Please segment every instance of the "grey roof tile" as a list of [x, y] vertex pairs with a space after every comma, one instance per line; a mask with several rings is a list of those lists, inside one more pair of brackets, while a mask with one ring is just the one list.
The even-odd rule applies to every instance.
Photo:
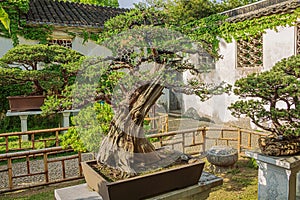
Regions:
[[77, 3], [65, 2], [61, 1], [45, 0], [30, 0], [30, 9], [24, 17], [28, 25], [29, 24], [49, 24], [61, 26], [89, 27], [97, 28], [101, 28], [104, 24], [109, 18], [114, 17], [129, 10], [127, 9], [99, 6]]

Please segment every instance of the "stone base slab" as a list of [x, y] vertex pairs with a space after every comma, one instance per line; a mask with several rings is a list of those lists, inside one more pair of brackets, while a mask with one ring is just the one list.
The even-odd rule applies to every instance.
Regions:
[[[206, 172], [203, 172], [200, 179], [199, 184], [195, 185], [182, 189], [170, 192], [151, 198], [146, 200], [179, 200], [177, 199], [185, 200], [189, 200], [198, 199], [196, 200], [206, 199], [209, 195], [211, 188], [222, 185], [223, 181], [222, 179], [211, 174]], [[95, 200], [103, 200], [101, 196], [97, 192], [93, 191], [86, 184], [82, 184], [69, 187], [54, 190], [56, 200], [84, 200], [88, 199]], [[126, 200], [126, 197], [123, 198]]]

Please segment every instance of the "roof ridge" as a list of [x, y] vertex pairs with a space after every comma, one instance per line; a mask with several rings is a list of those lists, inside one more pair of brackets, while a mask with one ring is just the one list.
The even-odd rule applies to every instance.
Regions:
[[[229, 17], [226, 21], [234, 22], [246, 20], [246, 19], [259, 18], [259, 17], [274, 14], [280, 12], [288, 12], [300, 6], [300, 0], [263, 0], [254, 3], [243, 6], [220, 13], [221, 14], [226, 15]], [[276, 11], [273, 10], [276, 9]]]
[[26, 20], [27, 24], [32, 25], [45, 24], [50, 24], [58, 26], [83, 27], [103, 28], [104, 22], [111, 18], [123, 13], [130, 10], [129, 9], [95, 5], [87, 4], [58, 0], [30, 0], [30, 6], [29, 10], [26, 15]]
[[105, 6], [88, 3], [76, 2], [69, 1], [67, 0], [66, 1], [62, 0], [45, 0], [48, 1], [53, 1], [67, 3], [67, 2], [71, 4], [82, 5], [86, 5], [94, 7], [110, 8], [124, 10], [122, 9], [126, 10], [130, 10], [126, 8], [122, 8], [110, 6]]

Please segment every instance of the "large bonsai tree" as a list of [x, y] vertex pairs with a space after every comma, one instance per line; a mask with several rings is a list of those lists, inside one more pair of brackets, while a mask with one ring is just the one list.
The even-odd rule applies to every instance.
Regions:
[[246, 116], [250, 118], [254, 124], [263, 129], [271, 132], [277, 136], [291, 135], [296, 136], [300, 136], [300, 55], [290, 57], [279, 62], [270, 70], [265, 72], [252, 74], [237, 81], [236, 80], [234, 93], [244, 100], [240, 100], [232, 104], [229, 108], [232, 112], [233, 115], [237, 117]]
[[[196, 54], [209, 57], [201, 48], [201, 43], [207, 46], [208, 41], [203, 41], [202, 36], [197, 42], [193, 43], [181, 33], [188, 33], [190, 37], [197, 40], [197, 29], [181, 27], [179, 21], [174, 20], [173, 14], [164, 8], [162, 1], [153, 1], [153, 6], [147, 8], [140, 4], [140, 9], [136, 9], [107, 21], [98, 41], [112, 51], [112, 56], [104, 58], [92, 58], [83, 62], [83, 69], [77, 77], [77, 82], [73, 88], [72, 100], [74, 101], [74, 106], [78, 106], [82, 109], [89, 103], [101, 100], [111, 104], [114, 111], [114, 116], [110, 123], [110, 127], [107, 134], [102, 140], [97, 158], [98, 162], [120, 170], [129, 174], [134, 174], [151, 163], [158, 163], [169, 157], [162, 152], [155, 151], [154, 146], [145, 138], [143, 127], [143, 121], [149, 110], [163, 93], [163, 88], [168, 88], [177, 92], [182, 92], [186, 94], [196, 94], [204, 101], [213, 95], [221, 93], [225, 90], [221, 83], [215, 84], [206, 84], [200, 80], [200, 76], [207, 66], [201, 64], [196, 66], [190, 62], [189, 54]], [[187, 82], [179, 82], [173, 79], [176, 73], [180, 73], [188, 71], [195, 76]], [[81, 122], [84, 121], [82, 128], [90, 129], [90, 125], [94, 125], [83, 113]], [[107, 87], [106, 82], [117, 74], [122, 78], [113, 83], [113, 87]], [[184, 14], [181, 10], [179, 13]], [[211, 14], [210, 10], [207, 14]]]

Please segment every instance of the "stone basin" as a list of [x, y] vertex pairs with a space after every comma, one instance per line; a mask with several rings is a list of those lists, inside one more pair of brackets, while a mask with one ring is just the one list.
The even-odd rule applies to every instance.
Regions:
[[216, 166], [223, 167], [228, 167], [232, 166], [237, 162], [238, 158], [238, 151], [235, 149], [231, 147], [227, 146], [212, 146], [207, 152], [207, 158], [208, 162]]

